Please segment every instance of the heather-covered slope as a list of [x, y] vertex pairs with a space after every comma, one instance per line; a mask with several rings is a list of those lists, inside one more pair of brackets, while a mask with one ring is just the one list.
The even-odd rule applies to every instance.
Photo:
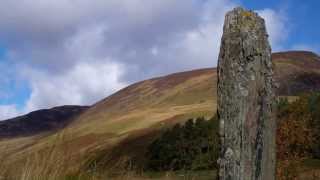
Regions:
[[272, 57], [276, 66], [276, 73], [275, 75], [278, 82], [279, 88], [277, 91], [278, 94], [285, 95], [296, 95], [302, 92], [320, 90], [320, 57], [314, 53], [305, 51], [290, 51], [292, 52], [287, 52], [273, 53]]
[[[78, 160], [78, 158], [99, 152], [111, 153], [108, 161], [112, 162], [123, 156], [138, 158], [142, 157], [146, 147], [154, 135], [160, 130], [177, 122], [181, 122], [189, 118], [201, 116], [210, 117], [214, 115], [216, 108], [216, 69], [212, 68], [183, 72], [140, 82], [127, 87], [94, 105], [77, 117], [62, 131], [64, 136], [63, 141], [59, 146], [68, 147], [65, 154], [69, 154], [73, 156], [73, 160]], [[320, 89], [320, 58], [316, 54], [309, 52], [296, 51], [294, 52], [285, 52], [273, 54], [273, 60], [276, 70], [275, 76], [279, 86], [278, 95], [287, 96], [293, 96], [301, 92]], [[28, 154], [52, 146], [55, 142], [57, 134], [45, 135], [47, 134], [38, 134], [34, 136], [9, 139], [0, 141], [0, 152], [5, 151], [7, 161], [14, 162], [14, 160], [26, 158]]]

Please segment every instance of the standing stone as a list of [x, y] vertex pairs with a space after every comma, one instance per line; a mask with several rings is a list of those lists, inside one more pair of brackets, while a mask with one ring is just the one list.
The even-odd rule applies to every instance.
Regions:
[[220, 123], [221, 149], [219, 161], [219, 180], [275, 180], [275, 111], [275, 100], [273, 80], [273, 72], [271, 58], [271, 49], [269, 44], [264, 20], [255, 13], [251, 11], [247, 11], [241, 8], [236, 8], [226, 14], [224, 28], [219, 57], [218, 70], [218, 115]]

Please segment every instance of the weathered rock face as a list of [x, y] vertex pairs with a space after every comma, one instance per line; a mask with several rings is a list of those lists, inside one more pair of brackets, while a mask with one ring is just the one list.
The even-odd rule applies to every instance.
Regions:
[[218, 114], [220, 122], [221, 148], [221, 153], [219, 161], [220, 166], [219, 173], [220, 180], [271, 180], [275, 179], [275, 101], [272, 64], [271, 59], [271, 49], [269, 44], [264, 20], [255, 13], [241, 8], [237, 8], [227, 13], [224, 26], [224, 30], [221, 45], [218, 67]]

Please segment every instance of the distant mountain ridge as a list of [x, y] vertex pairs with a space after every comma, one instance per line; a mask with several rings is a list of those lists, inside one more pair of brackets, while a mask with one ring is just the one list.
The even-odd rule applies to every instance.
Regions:
[[44, 109], [32, 112], [28, 114], [14, 118], [2, 121], [0, 121], [0, 138], [10, 138], [24, 136], [29, 136], [37, 134], [62, 128], [72, 121], [72, 118], [88, 109], [90, 106], [61, 106], [48, 109]]

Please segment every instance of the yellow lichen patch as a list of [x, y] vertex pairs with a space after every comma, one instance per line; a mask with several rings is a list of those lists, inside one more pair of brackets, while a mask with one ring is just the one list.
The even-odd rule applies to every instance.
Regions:
[[239, 28], [243, 28], [247, 30], [249, 29], [253, 29], [255, 27], [256, 23], [257, 22], [253, 19], [255, 18], [251, 18], [254, 16], [254, 12], [250, 11], [242, 11], [240, 15], [241, 17], [240, 25]]
[[242, 14], [242, 16], [247, 17], [253, 16], [253, 13], [249, 11], [243, 11]]

